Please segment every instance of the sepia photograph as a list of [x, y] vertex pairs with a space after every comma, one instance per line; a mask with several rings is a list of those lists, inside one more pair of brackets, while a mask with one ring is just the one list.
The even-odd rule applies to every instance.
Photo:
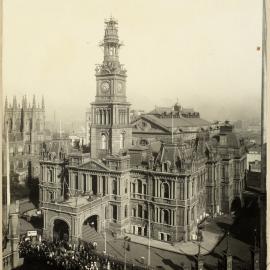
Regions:
[[267, 23], [270, 19], [270, 3], [266, 0], [146, 0], [56, 0], [3, 0], [2, 11], [2, 269], [7, 270], [99, 270], [259, 270], [270, 269], [267, 247], [266, 125], [267, 121]]

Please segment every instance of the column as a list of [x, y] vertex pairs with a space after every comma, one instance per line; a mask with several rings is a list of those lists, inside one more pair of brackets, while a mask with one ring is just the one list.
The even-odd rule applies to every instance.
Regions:
[[187, 210], [187, 216], [188, 214], [187, 218], [188, 220], [187, 219], [187, 224], [190, 225], [191, 221], [191, 211], [189, 206]]
[[118, 124], [117, 115], [117, 109], [118, 108], [114, 107], [114, 124]]
[[83, 175], [80, 173], [78, 173], [78, 188], [81, 192], [83, 189]]
[[97, 194], [99, 194], [100, 190], [100, 177], [101, 176], [97, 175]]
[[88, 177], [88, 183], [89, 185], [88, 189], [91, 193], [92, 189], [92, 175], [89, 174]]
[[100, 176], [100, 193], [104, 194], [103, 193], [103, 176]]
[[54, 180], [53, 182], [56, 183], [57, 182], [57, 178], [56, 167], [53, 167], [54, 177], [53, 181]]
[[184, 200], [188, 199], [187, 198], [187, 180], [185, 177], [183, 185], [184, 189]]
[[98, 120], [99, 116], [98, 111], [99, 110], [95, 109], [95, 118], [96, 124], [100, 123], [98, 122], [99, 118]]
[[73, 173], [69, 172], [69, 188], [70, 190], [73, 189], [73, 180], [72, 182], [73, 178], [72, 180], [72, 174]]
[[129, 119], [130, 121], [129, 116], [129, 108], [127, 108], [127, 124], [129, 124]]
[[104, 117], [103, 124], [105, 124], [106, 126], [107, 123], [106, 110], [107, 109], [103, 109], [103, 119]]
[[109, 113], [107, 108], [106, 111], [106, 124], [109, 124]]

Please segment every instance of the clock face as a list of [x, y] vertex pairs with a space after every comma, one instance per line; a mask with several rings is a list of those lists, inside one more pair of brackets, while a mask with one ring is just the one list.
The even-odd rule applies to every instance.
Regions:
[[104, 92], [108, 92], [109, 88], [110, 90], [110, 86], [109, 82], [105, 81], [107, 82], [103, 82], [101, 86], [102, 91]]
[[118, 82], [117, 88], [117, 92], [118, 94], [122, 94], [123, 90], [123, 86], [121, 82]]

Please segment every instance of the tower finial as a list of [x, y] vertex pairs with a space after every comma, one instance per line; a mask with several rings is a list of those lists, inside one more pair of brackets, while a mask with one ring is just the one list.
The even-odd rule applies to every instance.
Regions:
[[35, 95], [33, 95], [33, 100], [32, 107], [35, 108], [36, 108], [36, 104]]
[[25, 94], [24, 99], [24, 103], [26, 109], [27, 107], [27, 95]]
[[17, 108], [17, 103], [16, 96], [14, 96], [13, 99], [13, 107], [14, 109]]
[[41, 104], [42, 109], [46, 109], [45, 108], [44, 96], [42, 94], [42, 106]]

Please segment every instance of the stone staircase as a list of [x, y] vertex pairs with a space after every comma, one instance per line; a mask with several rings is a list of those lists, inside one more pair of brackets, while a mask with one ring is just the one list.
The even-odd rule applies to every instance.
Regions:
[[82, 240], [84, 241], [93, 243], [94, 242], [101, 243], [99, 242], [104, 242], [104, 238], [93, 228], [87, 224], [82, 226]]

